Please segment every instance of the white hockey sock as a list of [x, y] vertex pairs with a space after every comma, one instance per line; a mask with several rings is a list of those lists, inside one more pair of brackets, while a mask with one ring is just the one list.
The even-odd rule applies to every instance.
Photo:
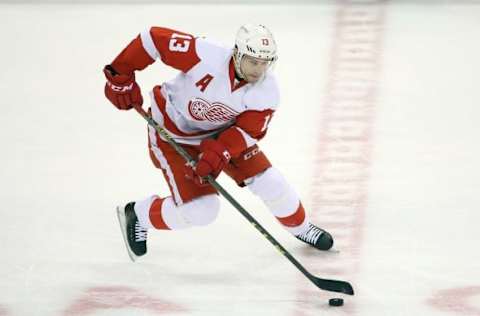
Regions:
[[144, 200], [135, 203], [135, 211], [141, 225], [146, 228], [152, 228], [164, 230], [176, 230], [188, 228], [194, 226], [202, 226], [207, 225], [214, 221], [218, 215], [220, 204], [217, 196], [213, 194], [200, 197], [179, 206], [175, 205], [172, 197], [160, 198], [157, 196], [152, 196]]
[[271, 212], [288, 231], [295, 235], [300, 234], [306, 230], [309, 222], [299, 198], [298, 195], [276, 168], [272, 167], [261, 174], [251, 178], [246, 181], [250, 190], [256, 195], [260, 197]]

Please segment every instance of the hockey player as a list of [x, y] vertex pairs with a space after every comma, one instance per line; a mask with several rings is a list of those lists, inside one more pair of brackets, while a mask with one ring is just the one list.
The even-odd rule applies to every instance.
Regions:
[[269, 161], [257, 144], [266, 134], [270, 121], [279, 104], [279, 93], [276, 81], [270, 68], [277, 59], [277, 46], [272, 34], [265, 26], [248, 24], [241, 27], [237, 33], [234, 48], [226, 48], [211, 41], [182, 32], [162, 27], [152, 27], [138, 35], [103, 71], [107, 79], [105, 94], [112, 104], [121, 110], [130, 110], [134, 104], [142, 105], [143, 101], [140, 88], [135, 80], [135, 71], [141, 71], [158, 59], [180, 72], [174, 79], [152, 89], [150, 112], [154, 120], [168, 132], [198, 162], [195, 168], [186, 165], [184, 159], [149, 125], [149, 152], [153, 165], [162, 170], [172, 196], [162, 197], [153, 195], [117, 208], [118, 216], [128, 252], [133, 261], [146, 254], [147, 229], [174, 230], [207, 225], [214, 221], [219, 211], [219, 198], [215, 189], [202, 178], [208, 175], [217, 177], [222, 170], [241, 187], [248, 187], [250, 191], [261, 199], [283, 227], [300, 240], [321, 250], [329, 250], [334, 242], [329, 233], [310, 222], [298, 196], [283, 176]]

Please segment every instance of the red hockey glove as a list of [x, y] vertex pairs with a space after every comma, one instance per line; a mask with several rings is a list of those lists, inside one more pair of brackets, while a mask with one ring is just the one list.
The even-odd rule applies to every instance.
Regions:
[[201, 153], [195, 169], [187, 164], [185, 172], [187, 178], [194, 179], [195, 183], [199, 185], [205, 184], [203, 178], [210, 174], [214, 179], [218, 176], [225, 166], [230, 160], [231, 157], [230, 154], [224, 145], [218, 141], [213, 139], [206, 139], [201, 142], [200, 147]]
[[128, 110], [132, 108], [134, 104], [143, 105], [143, 100], [140, 88], [136, 82], [134, 73], [127, 75], [120, 74], [116, 72], [111, 65], [106, 65], [103, 71], [107, 79], [105, 87], [105, 95], [110, 101], [114, 106], [121, 110]]

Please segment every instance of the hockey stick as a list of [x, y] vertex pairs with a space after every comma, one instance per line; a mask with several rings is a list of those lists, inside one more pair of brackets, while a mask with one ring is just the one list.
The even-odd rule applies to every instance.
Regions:
[[[211, 176], [207, 176], [206, 178], [209, 183], [227, 200], [258, 230], [261, 234], [275, 246], [278, 251], [282, 254], [294, 265], [313, 283], [319, 288], [323, 290], [348, 294], [349, 295], [353, 295], [354, 291], [350, 283], [343, 281], [318, 278], [310, 273], [264, 228]], [[196, 162], [168, 133], [165, 129], [158, 125], [148, 113], [139, 105], [135, 105], [134, 107], [137, 112], [175, 149], [177, 153], [181, 155], [187, 162], [193, 166], [195, 166]]]

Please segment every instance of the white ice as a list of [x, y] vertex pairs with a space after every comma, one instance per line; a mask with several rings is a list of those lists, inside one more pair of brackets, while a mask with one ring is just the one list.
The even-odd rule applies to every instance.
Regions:
[[[479, 147], [480, 123], [480, 5], [445, 2], [416, 4], [386, 3], [382, 30], [376, 98], [369, 141], [371, 152], [362, 189], [367, 195], [362, 214], [352, 213], [356, 226], [329, 226], [336, 213], [325, 216], [325, 206], [317, 208], [313, 200], [318, 186], [314, 184], [318, 174], [317, 147], [324, 141], [320, 134], [331, 74], [337, 15], [343, 3], [322, 5], [0, 5], [0, 140], [1, 146], [0, 189], [0, 316], [143, 315], [441, 315], [480, 315], [480, 194], [480, 152]], [[208, 227], [178, 232], [151, 231], [148, 256], [139, 262], [129, 262], [114, 212], [115, 205], [155, 194], [165, 195], [169, 192], [162, 176], [148, 160], [145, 122], [134, 112], [120, 113], [103, 97], [103, 69], [135, 35], [150, 25], [160, 25], [214, 38], [229, 45], [239, 24], [252, 21], [267, 24], [276, 34], [280, 57], [275, 70], [282, 90], [282, 105], [261, 145], [274, 164], [285, 174], [302, 197], [305, 207], [318, 222], [338, 236], [337, 252], [320, 253], [304, 247], [278, 225], [261, 202], [223, 176], [218, 180], [311, 272], [321, 277], [345, 279], [353, 283], [357, 295], [345, 296], [318, 290], [283, 257], [225, 200], [218, 221]], [[146, 99], [149, 88], [172, 77], [176, 72], [158, 63], [137, 75]], [[345, 305], [339, 308], [328, 307], [327, 300], [332, 297], [344, 297]], [[344, 246], [354, 232], [360, 237], [357, 244]]]

